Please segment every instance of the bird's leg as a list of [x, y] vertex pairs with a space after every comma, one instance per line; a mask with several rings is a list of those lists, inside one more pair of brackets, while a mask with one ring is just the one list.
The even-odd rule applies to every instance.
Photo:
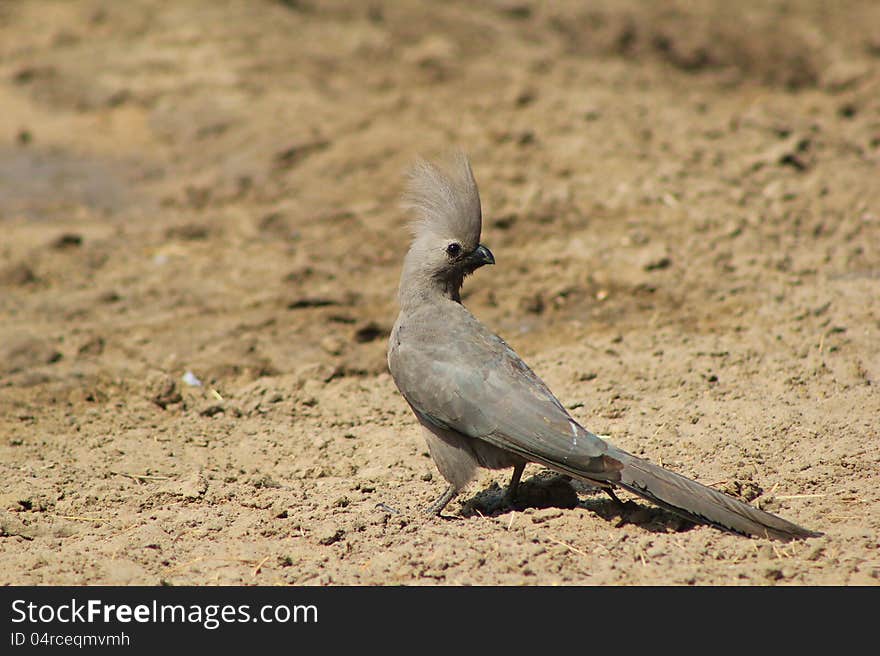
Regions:
[[504, 501], [509, 505], [513, 505], [516, 499], [518, 489], [521, 477], [524, 471], [525, 463], [522, 463], [515, 465], [511, 479], [504, 497]]
[[446, 506], [457, 494], [457, 490], [455, 486], [450, 484], [440, 497], [435, 500], [426, 510], [426, 513], [430, 515], [440, 516], [443, 510]]
[[610, 497], [615, 503], [622, 507], [624, 502], [621, 502], [612, 489], [614, 488], [606, 487], [602, 489], [610, 496]]

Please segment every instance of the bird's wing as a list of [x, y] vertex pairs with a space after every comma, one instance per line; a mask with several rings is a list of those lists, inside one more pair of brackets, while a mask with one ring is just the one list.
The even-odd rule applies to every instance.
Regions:
[[609, 444], [580, 426], [568, 413], [545, 384], [505, 342], [468, 315], [465, 319], [452, 321], [447, 317], [442, 336], [434, 334], [429, 337], [406, 334], [405, 327], [389, 361], [395, 381], [406, 399], [423, 421], [484, 441], [533, 461], [577, 475], [603, 480], [616, 481], [621, 464], [609, 456]]

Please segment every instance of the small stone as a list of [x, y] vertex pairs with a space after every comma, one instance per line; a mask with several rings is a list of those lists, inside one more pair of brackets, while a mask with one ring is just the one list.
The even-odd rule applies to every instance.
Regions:
[[23, 263], [16, 263], [8, 266], [0, 270], [0, 285], [17, 286], [22, 286], [37, 282], [37, 277], [31, 268]]
[[103, 353], [105, 345], [105, 341], [101, 336], [96, 336], [83, 343], [78, 349], [78, 354], [81, 356], [96, 356]]
[[364, 343], [373, 341], [381, 338], [386, 337], [390, 334], [389, 330], [371, 321], [357, 329], [354, 334], [354, 340], [359, 343]]
[[663, 270], [669, 268], [672, 264], [671, 258], [667, 255], [662, 255], [648, 260], [643, 265], [643, 270], [648, 271]]
[[50, 245], [53, 249], [60, 250], [65, 250], [71, 248], [82, 246], [83, 239], [81, 235], [74, 233], [64, 233], [53, 240]]
[[546, 306], [542, 294], [539, 292], [532, 295], [528, 296], [521, 299], [520, 306], [525, 312], [536, 314], [542, 314]]
[[200, 472], [195, 472], [174, 487], [173, 493], [187, 500], [195, 500], [204, 496], [208, 488], [208, 482], [204, 475]]
[[335, 524], [330, 522], [323, 522], [314, 526], [311, 531], [312, 535], [318, 543], [323, 546], [328, 546], [337, 542], [344, 538], [345, 532]]
[[203, 384], [201, 380], [194, 374], [190, 371], [186, 371], [181, 379], [186, 385], [193, 387], [201, 387]]
[[34, 532], [21, 521], [10, 513], [4, 511], [0, 511], [0, 537], [12, 537], [17, 536], [30, 541], [34, 538]]
[[183, 399], [177, 387], [177, 384], [174, 378], [166, 374], [155, 374], [148, 379], [147, 388], [147, 398], [163, 409], [170, 405], [178, 403]]
[[645, 553], [648, 558], [655, 559], [663, 556], [666, 554], [666, 550], [661, 546], [657, 545], [651, 547], [647, 549]]
[[60, 361], [63, 356], [48, 340], [43, 340], [25, 336], [27, 337], [14, 338], [0, 348], [0, 372], [16, 373]]
[[562, 510], [558, 508], [540, 508], [542, 509], [537, 509], [531, 519], [532, 523], [539, 524], [562, 516]]
[[102, 303], [109, 304], [115, 303], [122, 299], [120, 294], [114, 290], [109, 290], [101, 293], [98, 297], [98, 301]]
[[329, 354], [336, 356], [341, 355], [345, 348], [345, 344], [343, 340], [336, 336], [327, 336], [321, 340], [320, 345], [323, 350]]
[[192, 223], [172, 227], [167, 229], [165, 233], [166, 238], [171, 239], [176, 239], [184, 241], [199, 241], [207, 239], [210, 233], [210, 228], [206, 225]]
[[255, 475], [250, 479], [250, 483], [257, 489], [270, 489], [281, 488], [281, 484], [267, 474], [262, 475]]

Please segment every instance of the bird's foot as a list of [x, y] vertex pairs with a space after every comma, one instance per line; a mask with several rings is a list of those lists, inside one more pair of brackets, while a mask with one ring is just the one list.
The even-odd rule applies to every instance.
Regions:
[[451, 485], [447, 487], [447, 488], [440, 497], [439, 497], [429, 506], [424, 511], [426, 515], [440, 517], [442, 516], [442, 512], [451, 500], [456, 496], [457, 492], [455, 486]]

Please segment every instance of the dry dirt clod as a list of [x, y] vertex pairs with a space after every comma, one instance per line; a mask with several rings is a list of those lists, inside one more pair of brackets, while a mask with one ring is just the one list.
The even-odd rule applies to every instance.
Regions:
[[13, 339], [0, 348], [0, 372], [14, 373], [62, 361], [62, 353], [48, 340], [26, 337]]
[[0, 269], [0, 285], [15, 287], [28, 285], [37, 282], [37, 276], [31, 267], [24, 263], [18, 263], [9, 265]]
[[311, 536], [319, 545], [328, 546], [338, 542], [343, 539], [345, 535], [345, 531], [333, 522], [321, 522], [312, 526], [309, 532]]
[[182, 396], [179, 391], [176, 379], [168, 374], [154, 374], [148, 379], [147, 386], [147, 398], [163, 409], [170, 405], [178, 403], [182, 401]]
[[50, 247], [56, 250], [65, 250], [82, 246], [83, 238], [81, 235], [74, 233], [63, 233], [57, 237], [51, 242]]

